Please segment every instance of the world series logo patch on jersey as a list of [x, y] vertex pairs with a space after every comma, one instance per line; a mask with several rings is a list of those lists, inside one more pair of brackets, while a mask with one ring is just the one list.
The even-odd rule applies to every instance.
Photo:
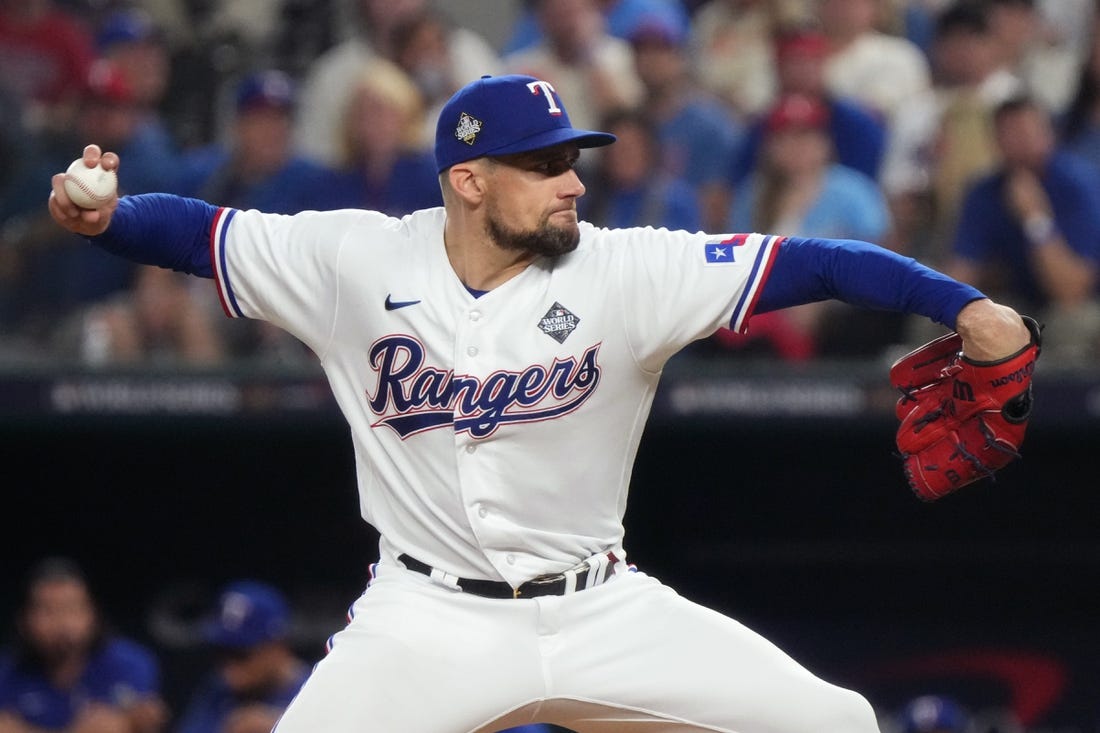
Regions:
[[579, 318], [559, 303], [555, 302], [547, 312], [540, 320], [538, 326], [542, 331], [559, 343], [563, 343], [576, 328], [579, 323]]
[[482, 122], [463, 111], [459, 118], [458, 124], [455, 131], [455, 137], [469, 145], [473, 145], [482, 128]]
[[704, 257], [706, 265], [727, 265], [736, 263], [736, 248], [744, 244], [748, 237], [743, 233], [731, 236], [723, 235], [723, 238], [708, 240], [704, 246]]

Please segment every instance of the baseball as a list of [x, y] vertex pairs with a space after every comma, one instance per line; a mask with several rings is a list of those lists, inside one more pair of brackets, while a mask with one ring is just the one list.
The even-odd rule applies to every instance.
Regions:
[[64, 184], [65, 191], [73, 203], [80, 208], [89, 209], [97, 209], [109, 201], [115, 195], [117, 187], [117, 176], [114, 170], [105, 170], [99, 163], [93, 168], [87, 168], [82, 158], [74, 161], [67, 169]]

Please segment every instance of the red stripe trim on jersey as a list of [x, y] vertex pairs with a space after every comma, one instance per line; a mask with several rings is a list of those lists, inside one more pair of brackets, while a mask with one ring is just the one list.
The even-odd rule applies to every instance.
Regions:
[[218, 208], [211, 222], [209, 237], [210, 256], [215, 284], [222, 309], [226, 316], [233, 317], [228, 305], [224, 289], [218, 243], [218, 229], [224, 212], [224, 208]]
[[747, 303], [743, 305], [735, 312], [731, 322], [731, 330], [737, 333], [746, 333], [748, 320], [754, 312], [765, 284], [771, 272], [779, 246], [786, 241], [787, 237], [766, 237], [754, 268], [755, 273], [749, 285], [750, 296]]
[[226, 259], [226, 251], [225, 244], [229, 223], [237, 211], [234, 209], [222, 207], [217, 210], [211, 225], [210, 237], [211, 259], [220, 302], [224, 313], [231, 318], [240, 318], [244, 316], [236, 301], [230, 281]]
[[769, 245], [765, 260], [763, 264], [763, 270], [758, 279], [758, 284], [752, 299], [746, 311], [744, 318], [746, 320], [754, 313], [764, 286], [769, 277], [777, 255], [780, 246], [786, 241], [787, 237], [776, 237]]
[[735, 246], [743, 246], [746, 242], [749, 236], [747, 233], [738, 233], [732, 235], [729, 239], [721, 241], [720, 244], [732, 244]]

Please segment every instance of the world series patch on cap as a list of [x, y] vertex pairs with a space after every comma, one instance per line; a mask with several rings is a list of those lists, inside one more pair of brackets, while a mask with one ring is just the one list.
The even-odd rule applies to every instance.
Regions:
[[603, 146], [615, 141], [616, 137], [609, 133], [573, 128], [565, 108], [551, 83], [526, 75], [505, 75], [500, 77], [485, 76], [467, 85], [454, 94], [442, 109], [437, 124], [435, 147], [436, 168], [441, 172], [458, 163], [485, 156], [498, 156], [532, 151], [571, 141], [582, 148]]

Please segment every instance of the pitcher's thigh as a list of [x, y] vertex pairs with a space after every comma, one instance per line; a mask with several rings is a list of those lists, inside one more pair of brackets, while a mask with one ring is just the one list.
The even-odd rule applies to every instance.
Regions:
[[362, 733], [366, 731], [400, 731], [404, 733], [464, 733], [538, 696], [543, 689], [536, 649], [526, 631], [534, 615], [510, 604], [491, 605], [480, 599], [457, 596], [418, 579], [373, 585], [354, 606], [354, 620], [333, 638], [330, 652], [318, 664], [276, 728], [276, 733]]
[[[568, 696], [640, 710], [698, 725], [704, 730], [735, 731], [739, 733], [878, 733], [877, 719], [871, 706], [861, 695], [818, 678], [770, 641], [735, 620], [687, 600], [651, 578], [642, 577], [608, 587], [615, 590], [599, 600], [609, 608], [588, 618], [612, 619], [607, 622], [577, 626], [578, 633], [569, 636], [569, 646], [557, 660], [568, 680]], [[571, 659], [584, 659], [584, 663], [565, 670]]]

